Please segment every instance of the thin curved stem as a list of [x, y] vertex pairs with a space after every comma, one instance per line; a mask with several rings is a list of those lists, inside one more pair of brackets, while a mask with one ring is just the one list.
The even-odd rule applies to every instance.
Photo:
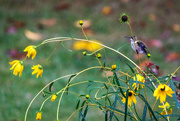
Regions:
[[47, 87], [52, 83], [58, 80], [68, 77], [73, 75], [74, 74], [71, 74], [64, 76], [56, 79], [47, 84], [44, 88], [41, 89], [41, 91], [39, 91], [37, 95], [33, 98], [28, 107], [26, 111], [24, 121], [26, 121], [27, 115], [28, 112], [30, 107], [39, 94]]

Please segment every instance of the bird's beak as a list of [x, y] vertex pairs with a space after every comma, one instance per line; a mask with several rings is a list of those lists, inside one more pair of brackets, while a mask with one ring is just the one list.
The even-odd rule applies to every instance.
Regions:
[[129, 38], [129, 39], [133, 37], [124, 36], [125, 38]]

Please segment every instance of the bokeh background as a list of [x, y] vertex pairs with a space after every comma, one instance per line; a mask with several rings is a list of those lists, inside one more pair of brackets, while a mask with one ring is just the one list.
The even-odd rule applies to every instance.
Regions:
[[[78, 72], [85, 68], [98, 65], [98, 63], [93, 56], [84, 57], [82, 54], [83, 50], [78, 50], [73, 49], [73, 41], [65, 42], [63, 43], [64, 47], [60, 44], [52, 57], [48, 60], [44, 66], [44, 70], [43, 77], [37, 79], [35, 75], [31, 75], [32, 71], [31, 66], [42, 62], [48, 57], [55, 47], [57, 43], [47, 44], [38, 48], [37, 49], [37, 55], [34, 60], [28, 59], [24, 62], [25, 67], [23, 72], [22, 77], [14, 76], [9, 69], [10, 67], [9, 62], [15, 59], [23, 59], [27, 53], [23, 53], [24, 48], [29, 45], [37, 45], [46, 39], [56, 37], [67, 37], [71, 36], [77, 38], [84, 38], [81, 30], [76, 23], [81, 19], [84, 20], [84, 25], [85, 31], [89, 39], [98, 40], [104, 44], [116, 49], [120, 48], [119, 50], [137, 63], [138, 61], [136, 55], [132, 50], [130, 46], [130, 41], [123, 36], [130, 36], [129, 26], [120, 24], [118, 20], [121, 13], [125, 12], [129, 14], [131, 18], [130, 21], [134, 34], [147, 45], [152, 55], [151, 60], [154, 63], [159, 66], [159, 76], [167, 75], [173, 73], [180, 64], [180, 47], [180, 0], [110, 0], [112, 1], [105, 0], [101, 1], [95, 0], [0, 0], [0, 56], [1, 60], [0, 67], [0, 121], [22, 121], [27, 107], [34, 96], [49, 82], [64, 75]], [[65, 120], [75, 109], [77, 101], [75, 96], [70, 94], [63, 98], [62, 105], [60, 108], [60, 119]], [[45, 121], [56, 120], [56, 109], [58, 101], [53, 102], [47, 101], [43, 109], [43, 120]], [[122, 57], [107, 50], [106, 52], [102, 50], [102, 60], [106, 60], [109, 65], [116, 64], [118, 59], [124, 60]], [[29, 110], [28, 118], [30, 121], [35, 120], [36, 113], [39, 109], [41, 104], [44, 99], [41, 95], [38, 98]], [[99, 70], [95, 70], [84, 74], [77, 79], [90, 80], [101, 79]], [[87, 120], [104, 120], [104, 114], [92, 110], [88, 116]], [[53, 88], [53, 92], [56, 92], [67, 84], [68, 78], [55, 83]], [[81, 85], [80, 88], [72, 88], [71, 91], [74, 91], [80, 94], [87, 94], [88, 90], [85, 85]], [[77, 120], [78, 115], [73, 116], [71, 120]], [[146, 56], [141, 56], [142, 62], [146, 60]], [[124, 64], [123, 63], [119, 65], [124, 69]], [[178, 72], [176, 76], [180, 76]]]

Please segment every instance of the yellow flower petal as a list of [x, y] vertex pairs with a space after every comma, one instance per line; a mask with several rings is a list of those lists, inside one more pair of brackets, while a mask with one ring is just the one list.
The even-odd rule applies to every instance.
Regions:
[[36, 78], [40, 77], [38, 76], [42, 77], [43, 70], [42, 66], [38, 64], [39, 65], [34, 65], [36, 66], [32, 65], [34, 66], [30, 68], [35, 70], [32, 72], [32, 76], [33, 75], [37, 73]]
[[13, 74], [16, 75], [19, 73], [19, 78], [22, 74], [22, 73], [24, 66], [22, 64], [23, 62], [18, 60], [14, 60], [14, 61], [8, 63], [13, 66], [9, 69], [12, 70], [14, 69]]
[[160, 101], [162, 104], [162, 100], [164, 103], [166, 100], [166, 95], [170, 96], [171, 98], [173, 93], [174, 93], [170, 87], [165, 84], [160, 84], [155, 90], [153, 96], [157, 98], [156, 99], [157, 101], [160, 97]]
[[24, 52], [27, 52], [27, 56], [29, 59], [31, 55], [33, 60], [36, 55], [36, 53], [35, 46], [31, 45], [29, 46], [24, 49]]

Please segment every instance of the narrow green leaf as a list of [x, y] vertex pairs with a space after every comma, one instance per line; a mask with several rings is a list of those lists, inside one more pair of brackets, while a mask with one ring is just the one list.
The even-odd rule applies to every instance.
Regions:
[[145, 121], [146, 119], [147, 107], [147, 105], [145, 105], [143, 110], [143, 114], [142, 121]]
[[177, 99], [177, 97], [175, 87], [171, 78], [170, 82], [172, 90], [176, 93], [172, 94], [176, 104], [176, 110], [177, 108], [178, 106], [180, 110], [180, 105]]
[[91, 85], [95, 83], [94, 81], [90, 80], [88, 85], [86, 86], [87, 88], [91, 86]]
[[79, 108], [80, 100], [78, 100], [78, 102], [76, 106], [76, 110]]
[[143, 95], [139, 94], [139, 95], [143, 100], [147, 106], [149, 110], [153, 116], [156, 121], [158, 121], [152, 109], [147, 101], [144, 97]]
[[49, 94], [53, 94], [50, 92], [46, 92], [48, 91], [43, 90], [43, 92]]
[[84, 100], [82, 104], [81, 105], [81, 109], [79, 111], [79, 121], [81, 120], [81, 116], [83, 120], [83, 117], [85, 119], [83, 114], [82, 113], [83, 108], [82, 108], [84, 105], [86, 101]]
[[126, 63], [132, 72], [132, 73], [136, 74], [135, 73], [134, 69], [129, 65], [131, 64]]
[[120, 87], [118, 87], [120, 91], [123, 96], [124, 98], [125, 96], [120, 86], [121, 86], [119, 82], [119, 80], [115, 72], [114, 73], [114, 80], [115, 78], [117, 85]]
[[[117, 96], [115, 96], [114, 102], [112, 106], [112, 108], [116, 108], [117, 100]], [[114, 117], [114, 112], [111, 111], [110, 114], [110, 119], [109, 117], [110, 121], [112, 121], [113, 115]]]
[[67, 95], [68, 93], [69, 87], [72, 76], [73, 77], [77, 75], [75, 74], [71, 76], [68, 81], [68, 85], [66, 91], [67, 89]]
[[54, 83], [53, 81], [49, 86], [49, 90], [51, 93], [51, 89]]
[[87, 105], [84, 111], [84, 114], [82, 118], [82, 121], [83, 121], [87, 120], [85, 118], [87, 114], [89, 107], [88, 105]]
[[108, 121], [108, 111], [106, 111], [105, 114], [105, 121]]
[[108, 90], [108, 88], [106, 84], [104, 83], [105, 88]]
[[117, 62], [117, 69], [120, 69], [120, 59], [118, 59]]
[[126, 97], [125, 108], [125, 112], [124, 121], [128, 120], [127, 119], [127, 115], [128, 107], [128, 100], [129, 92], [129, 88], [126, 92]]

